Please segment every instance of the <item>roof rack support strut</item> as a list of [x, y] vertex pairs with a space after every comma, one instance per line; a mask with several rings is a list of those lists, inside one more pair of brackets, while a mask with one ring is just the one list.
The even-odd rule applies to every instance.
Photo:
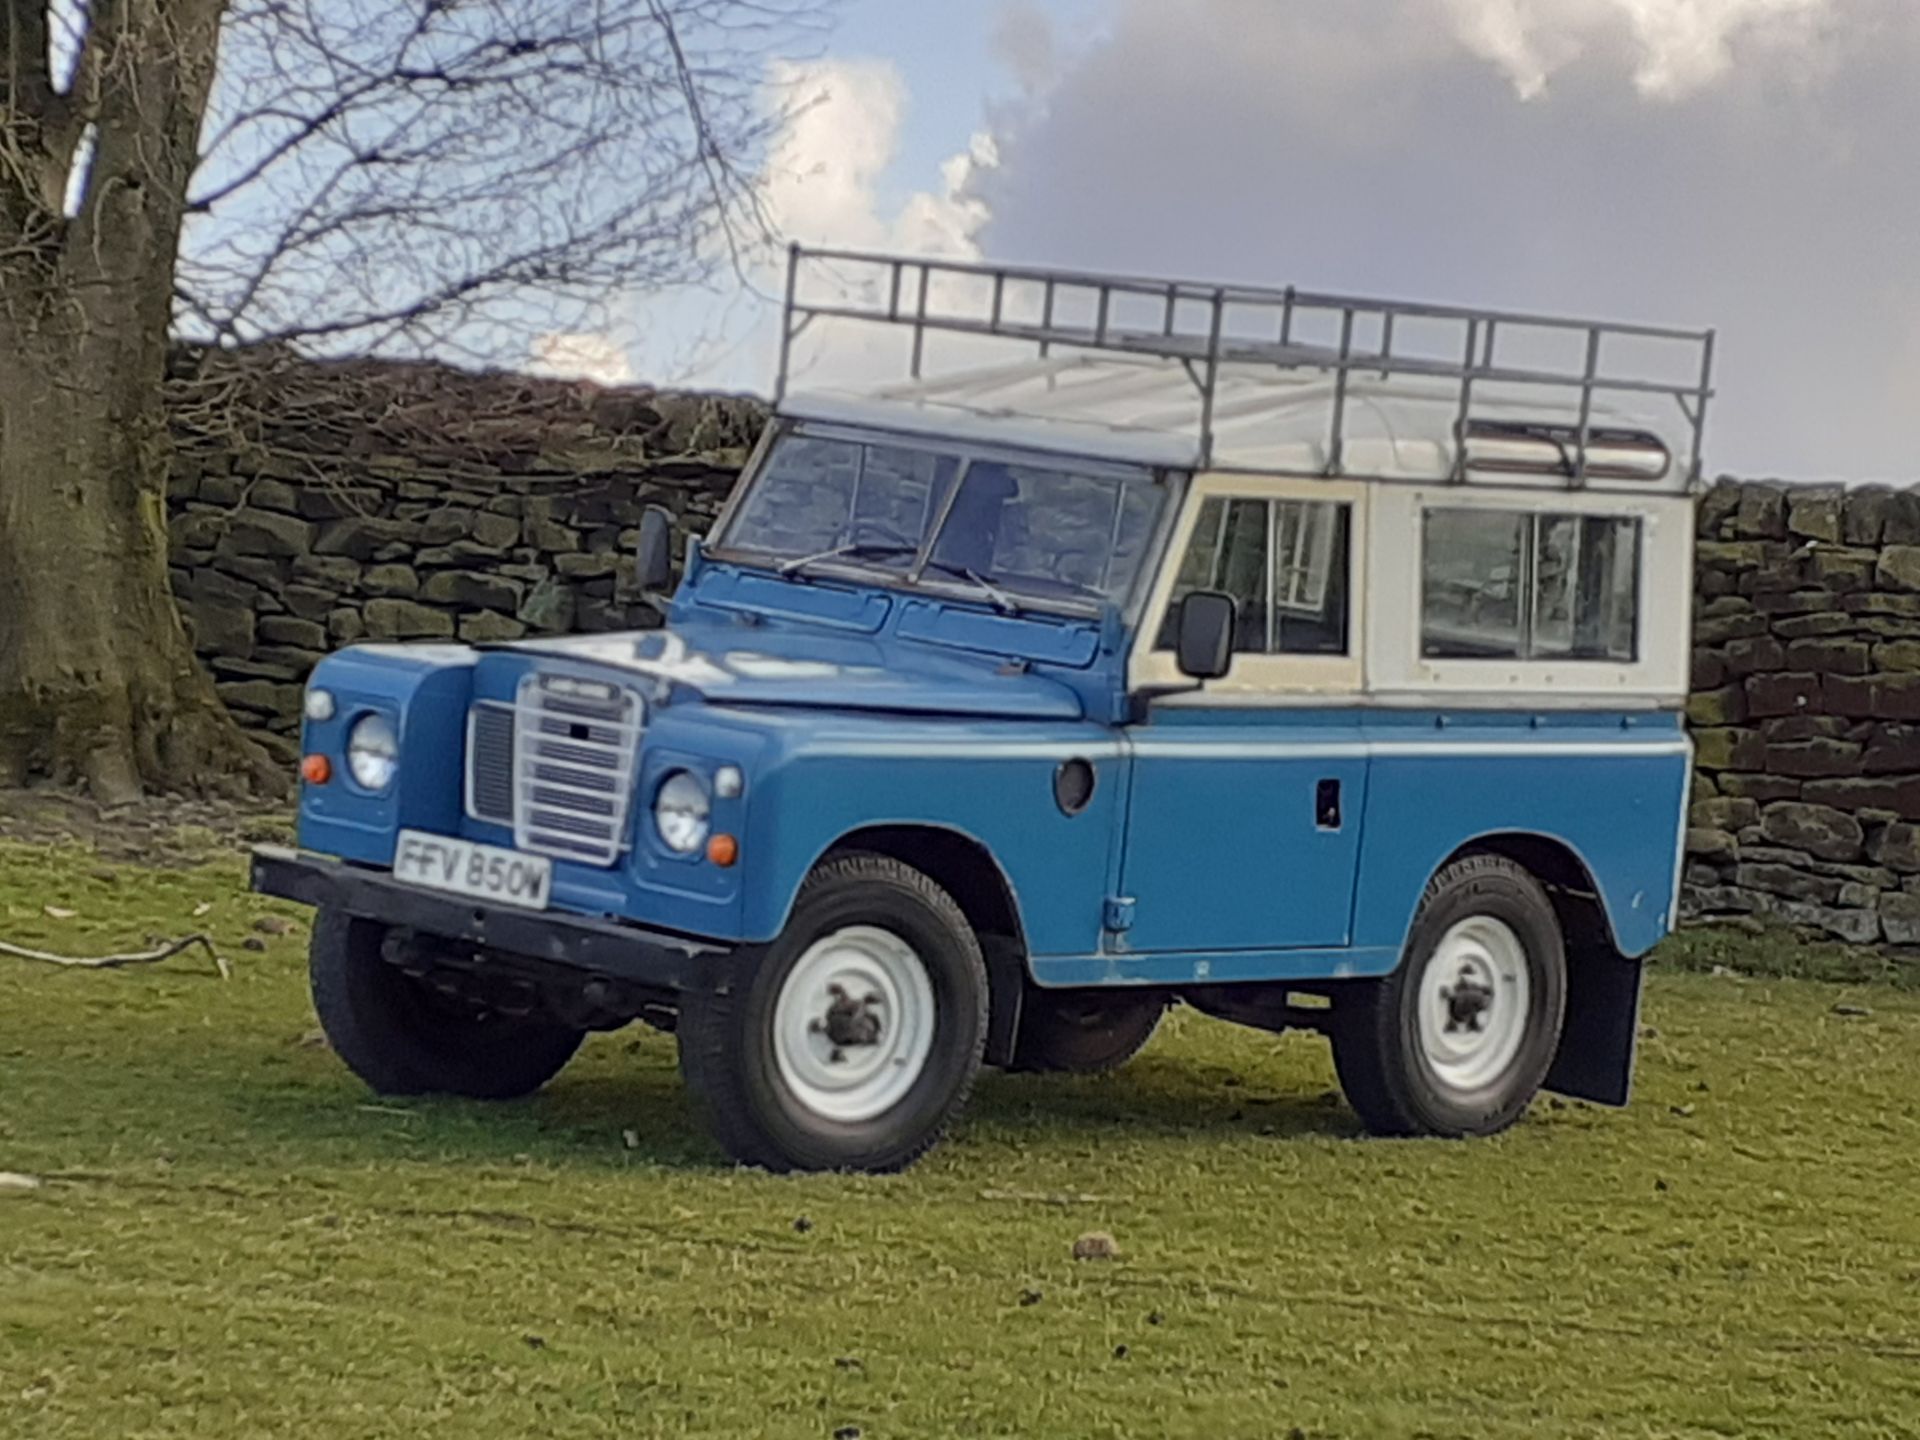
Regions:
[[1694, 427], [1694, 453], [1692, 483], [1696, 485], [1702, 480], [1704, 473], [1704, 437], [1708, 406], [1713, 394], [1712, 378], [1718, 331], [1710, 329], [1704, 335], [1700, 389], [1697, 393], [1697, 406], [1692, 416]]
[[1214, 409], [1218, 386], [1226, 297], [1224, 289], [1217, 289], [1213, 292], [1205, 384], [1203, 388], [1201, 422], [1201, 469], [1211, 469], [1214, 452]]
[[1344, 428], [1349, 382], [1352, 345], [1356, 317], [1354, 309], [1350, 306], [1343, 309], [1339, 362], [1336, 376], [1332, 426], [1326, 475], [1337, 476], [1342, 473], [1344, 462]]
[[[788, 385], [792, 346], [795, 335], [795, 305], [801, 253], [801, 246], [797, 242], [789, 245], [779, 365], [775, 389], [775, 406], [784, 401]], [[813, 317], [809, 315], [803, 318], [809, 320]]]
[[922, 379], [931, 270], [931, 266], [923, 264], [920, 268], [911, 370], [912, 379]]
[[1480, 321], [1470, 319], [1467, 331], [1465, 360], [1463, 364], [1459, 406], [1455, 429], [1455, 455], [1451, 479], [1455, 483], [1464, 483], [1467, 477], [1468, 459], [1467, 439], [1470, 421], [1474, 376], [1475, 356], [1479, 341]]
[[1572, 488], [1584, 488], [1587, 482], [1588, 457], [1591, 429], [1594, 383], [1597, 378], [1602, 339], [1602, 331], [1597, 326], [1589, 329], [1585, 370], [1585, 382], [1582, 386], [1577, 435], [1577, 451], [1572, 469]]

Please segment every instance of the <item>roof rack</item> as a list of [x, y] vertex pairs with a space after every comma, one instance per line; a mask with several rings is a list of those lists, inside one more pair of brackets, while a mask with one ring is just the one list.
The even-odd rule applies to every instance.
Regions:
[[[1327, 475], [1343, 475], [1349, 389], [1355, 375], [1404, 376], [1458, 382], [1454, 479], [1477, 467], [1467, 441], [1486, 436], [1492, 423], [1474, 417], [1475, 390], [1486, 385], [1538, 387], [1578, 419], [1551, 429], [1556, 470], [1573, 489], [1609, 472], [1595, 449], [1616, 451], [1630, 437], [1660, 447], [1659, 438], [1600, 423], [1595, 398], [1610, 395], [1672, 399], [1692, 432], [1692, 481], [1698, 480], [1713, 373], [1715, 332], [1232, 284], [1184, 281], [796, 246], [790, 247], [776, 402], [787, 399], [794, 344], [816, 319], [860, 321], [912, 328], [911, 378], [922, 380], [930, 332], [1036, 344], [1043, 359], [1057, 348], [1177, 361], [1193, 382], [1199, 402], [1199, 453], [1203, 469], [1213, 463], [1216, 401], [1224, 365], [1323, 371], [1333, 376]], [[1603, 368], [1609, 344], [1627, 340], [1666, 350], [1668, 378], [1655, 378], [1649, 368]], [[1582, 344], [1579, 368], [1544, 367], [1513, 361], [1515, 349], [1549, 347]], [[809, 298], [812, 278], [829, 280], [830, 298]], [[1416, 326], [1429, 337], [1418, 354], [1404, 340]], [[1317, 329], [1328, 332], [1326, 339], [1303, 339]]]

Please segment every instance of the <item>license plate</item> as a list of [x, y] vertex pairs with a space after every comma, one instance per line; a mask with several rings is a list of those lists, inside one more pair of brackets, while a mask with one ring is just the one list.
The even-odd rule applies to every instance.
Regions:
[[552, 867], [550, 859], [453, 838], [404, 830], [399, 834], [392, 873], [395, 879], [415, 886], [540, 911], [548, 907]]

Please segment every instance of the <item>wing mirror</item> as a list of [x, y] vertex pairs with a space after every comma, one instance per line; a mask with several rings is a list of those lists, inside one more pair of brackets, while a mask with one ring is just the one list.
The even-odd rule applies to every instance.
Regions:
[[1181, 672], [1192, 679], [1203, 681], [1222, 678], [1230, 671], [1238, 607], [1231, 597], [1220, 592], [1198, 591], [1188, 595], [1181, 603], [1177, 631], [1177, 663]]
[[671, 512], [659, 505], [649, 505], [642, 514], [637, 545], [636, 582], [642, 594], [656, 594], [670, 589], [672, 578], [671, 542], [674, 521]]

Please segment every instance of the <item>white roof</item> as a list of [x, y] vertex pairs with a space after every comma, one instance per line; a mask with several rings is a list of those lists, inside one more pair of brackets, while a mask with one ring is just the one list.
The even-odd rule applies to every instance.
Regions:
[[[1066, 354], [1022, 363], [969, 370], [905, 384], [792, 391], [779, 410], [795, 418], [1179, 469], [1202, 469], [1201, 392], [1190, 370], [1178, 360], [1107, 354]], [[1224, 361], [1216, 388], [1211, 469], [1321, 476], [1332, 469], [1336, 379], [1333, 370]], [[1448, 481], [1455, 472], [1461, 385], [1457, 380], [1355, 372], [1346, 387], [1339, 473], [1352, 477], [1418, 481]], [[1613, 446], [1598, 438], [1589, 448], [1590, 488], [1674, 493], [1689, 488], [1695, 468], [1693, 425], [1669, 396], [1634, 396], [1632, 410], [1595, 401], [1589, 421], [1594, 430], [1625, 428], [1658, 436], [1672, 457], [1670, 465], [1648, 464], [1646, 448]], [[1473, 423], [1579, 426], [1578, 399], [1561, 388], [1481, 381], [1472, 392]], [[1480, 483], [1565, 485], [1566, 475], [1547, 473], [1560, 454], [1552, 442], [1477, 438], [1469, 443], [1470, 479]], [[1500, 459], [1538, 464], [1531, 476], [1490, 468]], [[1630, 477], [1603, 473], [1619, 465], [1642, 472]]]

